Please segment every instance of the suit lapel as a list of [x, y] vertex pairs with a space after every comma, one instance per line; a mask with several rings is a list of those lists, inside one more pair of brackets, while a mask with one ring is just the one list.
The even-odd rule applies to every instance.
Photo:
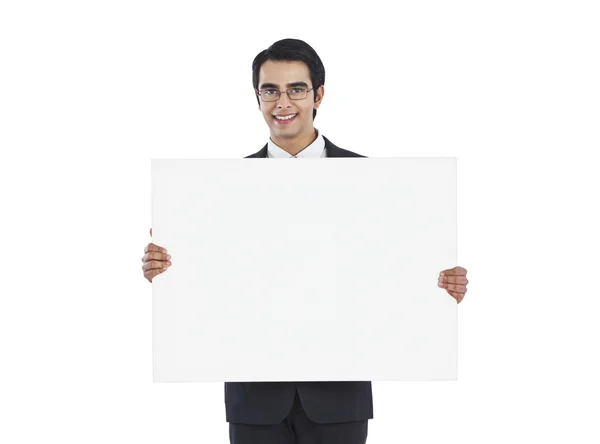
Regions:
[[331, 157], [347, 157], [341, 150], [340, 148], [335, 145], [328, 139], [324, 136], [323, 137], [323, 138], [325, 142], [326, 153], [326, 157], [330, 158]]

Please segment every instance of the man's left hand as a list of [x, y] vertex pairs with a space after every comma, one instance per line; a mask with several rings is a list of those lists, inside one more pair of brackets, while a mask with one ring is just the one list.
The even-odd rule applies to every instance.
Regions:
[[438, 280], [438, 286], [446, 289], [449, 294], [456, 299], [457, 303], [460, 303], [464, 297], [467, 290], [468, 281], [466, 277], [467, 271], [465, 268], [458, 266], [451, 269], [441, 271]]

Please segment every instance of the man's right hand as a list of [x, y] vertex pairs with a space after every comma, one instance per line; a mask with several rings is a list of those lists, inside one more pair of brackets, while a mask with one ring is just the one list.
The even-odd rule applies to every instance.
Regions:
[[[171, 265], [170, 260], [171, 256], [167, 254], [167, 250], [150, 242], [144, 249], [145, 255], [142, 257], [144, 277], [150, 282], [157, 275], [167, 270]], [[150, 229], [150, 236], [152, 236], [152, 229]]]

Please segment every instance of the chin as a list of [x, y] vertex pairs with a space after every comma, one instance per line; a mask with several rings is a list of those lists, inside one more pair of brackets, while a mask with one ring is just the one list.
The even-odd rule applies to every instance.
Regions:
[[292, 139], [298, 136], [298, 132], [294, 133], [285, 132], [283, 133], [279, 132], [275, 132], [276, 136], [283, 139]]

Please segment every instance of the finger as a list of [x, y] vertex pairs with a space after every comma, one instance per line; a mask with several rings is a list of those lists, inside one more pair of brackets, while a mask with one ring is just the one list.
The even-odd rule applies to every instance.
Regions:
[[457, 303], [460, 303], [464, 297], [465, 296], [464, 293], [455, 292], [451, 291], [448, 291], [449, 294], [457, 300]]
[[171, 262], [169, 261], [150, 261], [145, 263], [142, 267], [143, 271], [148, 271], [154, 269], [165, 269], [171, 266]]
[[449, 290], [461, 293], [466, 293], [467, 291], [467, 287], [463, 285], [459, 285], [443, 283], [443, 288], [445, 288], [448, 290]]
[[167, 253], [167, 251], [166, 249], [156, 245], [152, 243], [149, 243], [145, 248], [144, 253], [152, 252], [156, 252]]
[[144, 275], [151, 283], [152, 281], [152, 280], [155, 276], [164, 272], [166, 270], [151, 270], [146, 272], [145, 271]]
[[451, 269], [444, 270], [440, 273], [441, 275], [452, 276], [465, 275], [467, 274], [467, 270], [462, 267], [458, 266]]
[[150, 260], [158, 260], [167, 261], [171, 259], [170, 255], [158, 252], [149, 252], [142, 257], [142, 262], [147, 262]]
[[469, 283], [468, 279], [464, 276], [444, 276], [439, 278], [439, 281], [446, 282], [454, 284], [460, 284], [465, 285]]
[[167, 268], [171, 266], [171, 262], [169, 261], [150, 261], [145, 263], [142, 267], [143, 271], [148, 271], [154, 269], [160, 269]]

